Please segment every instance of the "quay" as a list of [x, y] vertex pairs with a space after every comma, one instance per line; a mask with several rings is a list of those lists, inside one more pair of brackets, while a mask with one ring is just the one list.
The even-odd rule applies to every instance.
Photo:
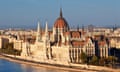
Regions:
[[89, 65], [89, 67], [85, 65], [81, 66], [73, 65], [75, 66], [68, 66], [60, 65], [45, 63], [39, 62], [30, 60], [26, 60], [19, 57], [20, 56], [15, 56], [14, 58], [14, 55], [0, 54], [0, 58], [3, 59], [18, 63], [23, 64], [27, 64], [32, 66], [41, 67], [54, 69], [63, 70], [67, 71], [65, 70], [70, 71], [83, 72], [100, 72], [98, 71], [107, 72], [120, 72], [120, 69], [114, 69], [105, 67], [95, 66]]

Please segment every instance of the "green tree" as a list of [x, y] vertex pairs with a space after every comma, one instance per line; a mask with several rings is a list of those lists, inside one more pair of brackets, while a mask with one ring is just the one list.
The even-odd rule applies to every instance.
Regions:
[[98, 65], [98, 57], [94, 55], [91, 60], [90, 63], [94, 65]]
[[107, 61], [111, 67], [118, 59], [118, 58], [114, 56], [108, 56]]
[[81, 58], [81, 62], [83, 63], [87, 63], [87, 55], [82, 51], [80, 56]]

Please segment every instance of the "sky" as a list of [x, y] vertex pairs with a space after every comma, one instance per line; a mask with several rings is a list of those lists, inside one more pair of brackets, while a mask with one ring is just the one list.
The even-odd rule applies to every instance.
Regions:
[[60, 8], [62, 8], [64, 18], [65, 18], [68, 23], [70, 27], [77, 27], [78, 25], [81, 26], [83, 25], [86, 26], [91, 24], [97, 26], [114, 26], [115, 24], [119, 26], [120, 22], [120, 0], [0, 0], [0, 28], [36, 28], [38, 20], [39, 21], [40, 21], [42, 27], [46, 26], [45, 25], [45, 22], [48, 21], [48, 24], [50, 28], [54, 25], [55, 20], [59, 17]]

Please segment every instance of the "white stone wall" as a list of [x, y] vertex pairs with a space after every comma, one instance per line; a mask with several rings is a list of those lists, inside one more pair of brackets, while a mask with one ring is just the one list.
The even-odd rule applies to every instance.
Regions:
[[53, 48], [52, 46], [52, 50], [53, 60], [63, 63], [64, 63], [68, 64], [66, 63], [70, 62], [69, 53], [69, 47], [66, 46], [62, 47], [58, 47], [54, 46]]
[[21, 50], [22, 50], [22, 45], [23, 41], [21, 40], [15, 40], [14, 43], [14, 49]]

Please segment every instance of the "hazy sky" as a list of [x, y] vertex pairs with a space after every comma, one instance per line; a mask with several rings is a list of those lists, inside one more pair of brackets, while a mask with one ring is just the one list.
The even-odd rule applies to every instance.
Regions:
[[52, 27], [56, 19], [59, 17], [60, 7], [62, 7], [63, 13], [63, 15], [71, 27], [79, 25], [82, 26], [82, 24], [87, 25], [92, 24], [98, 26], [112, 26], [115, 24], [119, 25], [120, 23], [120, 0], [0, 0], [0, 28], [7, 27], [17, 27], [21, 28], [25, 27], [29, 28], [33, 27], [34, 29], [37, 25], [37, 23], [39, 20], [43, 27], [44, 27], [46, 19], [47, 20], [50, 27]]

